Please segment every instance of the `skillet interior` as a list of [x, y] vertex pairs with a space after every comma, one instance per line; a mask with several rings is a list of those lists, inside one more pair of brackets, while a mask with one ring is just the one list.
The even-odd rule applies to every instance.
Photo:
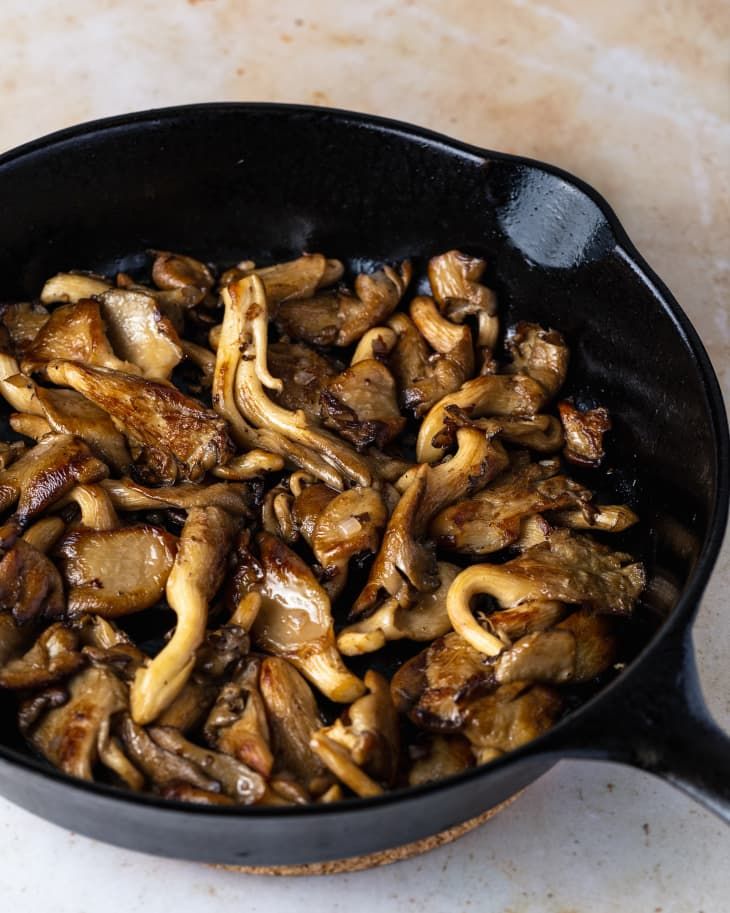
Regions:
[[[439, 138], [406, 134], [399, 127], [321, 111], [270, 106], [204, 106], [120, 120], [103, 128], [74, 133], [0, 161], [0, 199], [5, 217], [0, 224], [0, 295], [4, 300], [37, 295], [46, 276], [73, 265], [108, 272], [139, 267], [149, 246], [186, 251], [224, 264], [250, 255], [261, 262], [315, 249], [346, 260], [354, 270], [365, 262], [415, 257], [421, 278], [426, 256], [455, 246], [485, 256], [490, 264], [487, 281], [497, 289], [504, 325], [525, 318], [556, 326], [568, 337], [572, 361], [566, 391], [582, 402], [607, 405], [615, 421], [608, 454], [598, 482], [592, 471], [585, 481], [608, 497], [627, 501], [639, 511], [643, 523], [620, 543], [647, 562], [649, 573], [671, 582], [643, 608], [644, 624], [628, 651], [636, 650], [654, 623], [671, 612], [672, 596], [686, 585], [708, 531], [716, 497], [717, 473], [713, 420], [703, 380], [689, 342], [657, 291], [643, 278], [617, 242], [615, 225], [583, 190], [561, 176], [523, 161], [445, 145]], [[0, 745], [17, 745], [9, 701], [0, 702]]]

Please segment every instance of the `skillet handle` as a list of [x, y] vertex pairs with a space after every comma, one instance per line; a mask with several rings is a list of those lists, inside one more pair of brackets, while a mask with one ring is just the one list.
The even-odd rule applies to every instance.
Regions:
[[[580, 729], [581, 744], [568, 747], [564, 754], [577, 757], [596, 756], [607, 757], [655, 774], [686, 793], [730, 824], [730, 736], [721, 730], [711, 717], [702, 696], [690, 634], [688, 630], [673, 638], [669, 637], [667, 646], [652, 657], [649, 669], [641, 668], [638, 675], [628, 676], [617, 696], [612, 718], [607, 719], [604, 712]], [[599, 750], [586, 750], [587, 745]]]

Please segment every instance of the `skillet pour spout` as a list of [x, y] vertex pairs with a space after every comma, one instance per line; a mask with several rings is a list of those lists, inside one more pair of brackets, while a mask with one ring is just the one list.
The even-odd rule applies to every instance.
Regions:
[[357, 273], [375, 262], [413, 261], [417, 284], [431, 255], [454, 247], [487, 260], [487, 283], [496, 290], [504, 325], [529, 320], [559, 328], [569, 342], [572, 360], [565, 390], [581, 408], [605, 404], [614, 420], [604, 462], [589, 481], [615, 503], [629, 502], [643, 520], [625, 542], [647, 567], [650, 583], [642, 613], [642, 635], [622, 659], [626, 667], [608, 684], [537, 740], [491, 763], [437, 782], [367, 798], [303, 807], [205, 807], [71, 779], [29, 754], [17, 736], [12, 702], [0, 693], [0, 792], [16, 803], [60, 825], [121, 846], [172, 857], [234, 865], [271, 866], [321, 862], [372, 853], [428, 837], [494, 807], [544, 773], [562, 756], [618, 760], [657, 774], [730, 821], [730, 739], [715, 726], [702, 702], [690, 640], [691, 624], [717, 557], [727, 522], [730, 470], [727, 421], [717, 380], [698, 335], [671, 294], [636, 251], [606, 201], [579, 179], [539, 162], [479, 149], [406, 124], [341, 111], [274, 104], [211, 104], [143, 112], [85, 124], [39, 140], [0, 156], [0, 272], [4, 300], [30, 300], [38, 295], [44, 279], [77, 264], [106, 275], [140, 269], [149, 249], [186, 252], [226, 265], [248, 256], [265, 263], [323, 249]]

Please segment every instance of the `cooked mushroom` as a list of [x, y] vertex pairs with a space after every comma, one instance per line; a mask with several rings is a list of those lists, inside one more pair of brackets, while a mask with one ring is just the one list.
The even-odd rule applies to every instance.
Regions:
[[321, 413], [326, 426], [333, 429], [361, 450], [371, 444], [381, 448], [403, 431], [406, 421], [401, 415], [397, 406], [395, 382], [387, 367], [374, 358], [360, 361], [329, 381], [320, 393]]
[[0, 605], [5, 610], [9, 610], [17, 623], [23, 625], [35, 619], [45, 618], [50, 619], [59, 617], [66, 611], [62, 581], [56, 566], [40, 551], [18, 536], [19, 527], [11, 522], [0, 529], [1, 542], [0, 547]]
[[442, 456], [443, 450], [433, 442], [442, 435], [449, 416], [449, 408], [455, 406], [474, 417], [489, 415], [534, 415], [543, 405], [546, 399], [545, 390], [538, 382], [524, 374], [509, 375], [482, 375], [464, 383], [459, 390], [444, 397], [432, 407], [421, 423], [417, 443], [417, 459], [421, 462], [434, 462]]
[[481, 348], [494, 349], [498, 336], [499, 324], [496, 312], [497, 304], [494, 292], [480, 283], [486, 267], [485, 261], [462, 253], [457, 250], [452, 250], [444, 254], [434, 257], [429, 261], [428, 274], [432, 292], [441, 309], [451, 321], [460, 323], [473, 314], [477, 317], [478, 325], [477, 345]]
[[177, 554], [166, 584], [167, 602], [177, 615], [177, 624], [171, 639], [148, 665], [138, 670], [131, 691], [131, 710], [135, 722], [145, 724], [155, 719], [179, 694], [189, 677], [195, 662], [195, 652], [204, 639], [208, 612], [208, 605], [221, 583], [227, 557], [234, 531], [233, 522], [229, 515], [218, 507], [196, 508], [190, 510], [181, 534]]
[[382, 787], [393, 786], [398, 767], [400, 739], [397, 714], [392, 703], [388, 682], [376, 672], [369, 670], [364, 679], [369, 692], [356, 700], [332, 725], [320, 729], [311, 739], [310, 746], [332, 773], [361, 797], [382, 793]]
[[253, 635], [257, 644], [273, 655], [284, 657], [331, 700], [347, 703], [357, 698], [364, 690], [363, 683], [346, 668], [337, 650], [335, 643], [329, 598], [305, 563], [278, 539], [265, 532], [258, 536], [260, 554], [259, 579], [241, 583], [249, 590], [253, 590], [261, 595], [261, 605], [253, 627]]
[[560, 473], [559, 460], [546, 460], [535, 463], [514, 456], [512, 466], [492, 483], [470, 499], [458, 502], [439, 513], [431, 523], [430, 531], [439, 546], [465, 554], [482, 555], [496, 551], [516, 541], [520, 534], [522, 520], [527, 516], [544, 511], [585, 505], [591, 496], [585, 488]]
[[321, 780], [325, 771], [324, 765], [310, 747], [310, 742], [315, 732], [320, 729], [322, 722], [313, 693], [305, 680], [288, 661], [276, 657], [266, 657], [261, 664], [259, 683], [260, 692], [266, 709], [277, 768], [291, 773], [308, 791], [315, 782]]
[[31, 643], [35, 632], [33, 624], [18, 625], [10, 611], [0, 611], [0, 671], [6, 663], [22, 656], [23, 652]]
[[338, 260], [326, 259], [322, 254], [306, 254], [294, 260], [258, 268], [251, 264], [242, 264], [224, 274], [221, 280], [222, 286], [251, 275], [257, 275], [263, 283], [268, 299], [275, 308], [280, 302], [311, 298], [317, 290], [332, 284], [340, 279], [344, 270], [342, 263]]
[[52, 433], [52, 428], [46, 419], [41, 416], [24, 413], [13, 413], [8, 417], [8, 422], [12, 430], [18, 434], [31, 438], [38, 441], [47, 434]]
[[[139, 368], [143, 376], [149, 379], [163, 381], [168, 380], [173, 370], [182, 359], [183, 353], [178, 335], [170, 320], [162, 314], [154, 298], [145, 292], [120, 289], [111, 289], [98, 297], [102, 315], [107, 327], [109, 338], [115, 350], [121, 357]], [[57, 358], [68, 357], [60, 353]]]
[[415, 747], [415, 758], [408, 773], [408, 784], [412, 786], [439, 780], [461, 772], [473, 766], [474, 758], [468, 741], [460, 735], [431, 735], [426, 742]]
[[539, 383], [545, 390], [548, 397], [552, 398], [562, 386], [566, 378], [569, 354], [565, 340], [559, 332], [552, 329], [546, 330], [536, 324], [523, 322], [517, 324], [508, 335], [506, 347], [513, 360], [508, 370], [529, 376]]
[[231, 458], [225, 465], [215, 467], [211, 472], [215, 477], [234, 481], [244, 481], [260, 477], [265, 473], [281, 471], [284, 467], [284, 460], [281, 456], [263, 450], [253, 449], [244, 454]]
[[154, 260], [152, 268], [152, 279], [159, 289], [167, 289], [184, 288], [190, 286], [207, 290], [213, 287], [214, 281], [211, 271], [204, 263], [190, 256], [164, 251], [154, 251]]
[[[411, 411], [417, 417], [421, 417], [437, 402], [443, 397], [458, 390], [473, 371], [473, 353], [471, 349], [471, 336], [468, 328], [450, 324], [451, 329], [448, 333], [438, 332], [438, 324], [428, 334], [438, 343], [443, 338], [441, 345], [447, 351], [432, 350], [412, 319], [403, 313], [396, 313], [389, 319], [389, 326], [396, 335], [397, 340], [388, 362], [397, 382], [401, 407]], [[433, 323], [445, 324], [449, 322], [434, 315]], [[427, 319], [421, 319], [425, 330], [430, 331]], [[455, 332], [463, 335], [454, 338]]]
[[312, 297], [305, 302], [295, 301], [285, 301], [280, 305], [276, 314], [277, 324], [283, 332], [294, 338], [317, 345], [348, 346], [357, 340], [368, 330], [385, 320], [396, 308], [410, 280], [412, 272], [410, 262], [405, 260], [397, 270], [388, 265], [371, 274], [360, 273], [354, 281], [354, 294], [346, 290]]
[[274, 756], [271, 750], [271, 736], [264, 703], [259, 688], [259, 677], [261, 669], [261, 658], [251, 656], [232, 680], [223, 686], [207, 719], [204, 731], [207, 742], [219, 751], [238, 759], [265, 777], [270, 777], [274, 764]]
[[0, 321], [7, 331], [13, 351], [20, 353], [34, 340], [40, 330], [48, 320], [50, 316], [49, 311], [41, 305], [27, 302], [4, 304], [0, 312]]
[[61, 497], [77, 483], [96, 482], [108, 474], [107, 467], [93, 456], [82, 440], [67, 434], [49, 434], [21, 457], [0, 473], [0, 499], [5, 507], [10, 507], [17, 499], [16, 518], [21, 526]]
[[64, 305], [54, 310], [49, 319], [40, 330], [32, 342], [25, 349], [21, 363], [22, 372], [29, 373], [44, 369], [48, 362], [56, 360], [80, 361], [87, 364], [128, 371], [137, 369], [116, 356], [107, 337], [98, 302], [90, 299], [83, 299], [74, 304]]
[[359, 621], [344, 628], [337, 637], [338, 649], [346, 656], [360, 655], [382, 648], [386, 642], [405, 638], [417, 641], [430, 641], [448, 632], [452, 627], [446, 608], [446, 598], [449, 587], [460, 571], [460, 567], [444, 562], [438, 562], [439, 586], [433, 592], [420, 593], [406, 605], [402, 605], [394, 598], [385, 599], [377, 610]]
[[79, 507], [80, 517], [78, 525], [82, 528], [97, 530], [113, 530], [119, 526], [119, 520], [108, 494], [100, 485], [77, 485], [68, 492], [55, 506], [61, 508], [73, 503]]
[[530, 600], [545, 599], [575, 604], [583, 604], [598, 612], [617, 614], [629, 614], [645, 582], [643, 566], [631, 562], [630, 556], [609, 549], [584, 536], [571, 535], [566, 529], [551, 534], [545, 542], [526, 550], [518, 557], [502, 565], [475, 565], [464, 570], [453, 583], [447, 598], [447, 607], [454, 629], [474, 647], [488, 655], [498, 655], [506, 645], [497, 637], [483, 628], [472, 615], [470, 602], [478, 594], [490, 594], [505, 609]]
[[303, 411], [293, 412], [276, 405], [264, 392], [264, 386], [279, 391], [282, 383], [269, 374], [266, 359], [267, 335], [267, 304], [262, 283], [255, 275], [238, 281], [222, 291], [227, 313], [230, 309], [242, 313], [240, 340], [241, 354], [236, 373], [235, 397], [237, 405], [245, 419], [260, 428], [265, 427], [314, 450], [346, 477], [356, 484], [368, 485], [372, 482], [370, 466], [338, 438], [318, 428], [314, 428]]
[[[316, 518], [309, 540], [314, 554], [324, 573], [325, 587], [333, 598], [341, 592], [347, 580], [348, 565], [353, 558], [365, 554], [374, 554], [378, 549], [382, 532], [388, 518], [387, 511], [380, 493], [372, 488], [353, 488], [336, 496], [323, 505]], [[301, 504], [302, 496], [295, 502]]]
[[[87, 780], [91, 780], [94, 766], [99, 759], [106, 764], [109, 756], [105, 750], [109, 737], [109, 722], [111, 717], [127, 708], [127, 688], [109, 669], [91, 666], [82, 670], [72, 678], [68, 687], [69, 697], [66, 703], [47, 712], [29, 734], [29, 739], [35, 748], [57, 767], [69, 774]], [[112, 762], [115, 754], [112, 748]]]
[[51, 304], [59, 302], [74, 304], [84, 299], [89, 299], [99, 295], [111, 288], [111, 284], [102, 278], [82, 273], [60, 273], [45, 282], [41, 295], [41, 301], [45, 304]]
[[626, 505], [598, 505], [590, 504], [588, 509], [574, 509], [551, 511], [550, 519], [555, 525], [582, 530], [599, 530], [603, 532], [621, 532], [638, 522], [638, 516]]
[[26, 654], [19, 658], [7, 662], [0, 670], [0, 687], [13, 690], [43, 688], [60, 682], [70, 677], [84, 664], [84, 658], [79, 649], [79, 640], [77, 634], [60, 623], [54, 623], [42, 632], [34, 644]]
[[559, 717], [563, 704], [561, 697], [555, 689], [540, 685], [531, 685], [525, 682], [514, 682], [498, 688], [491, 693], [471, 702], [465, 712], [464, 734], [470, 741], [478, 763], [485, 763], [536, 738], [552, 727]]
[[217, 507], [230, 514], [248, 516], [252, 506], [252, 493], [244, 483], [222, 482], [205, 485], [185, 482], [168, 487], [153, 488], [144, 486], [128, 478], [103, 480], [101, 486], [108, 495], [114, 507], [118, 510], [127, 511], [152, 510], [170, 508], [177, 508], [183, 510], [206, 507]]
[[568, 401], [558, 402], [558, 409], [565, 434], [566, 443], [564, 453], [566, 459], [572, 463], [590, 467], [599, 465], [604, 456], [603, 435], [612, 428], [608, 411], [602, 407], [581, 411]]
[[53, 547], [63, 533], [66, 525], [60, 517], [46, 517], [37, 521], [23, 532], [22, 539], [38, 551], [46, 555]]
[[195, 480], [217, 465], [227, 461], [233, 450], [224, 420], [173, 387], [117, 371], [69, 362], [57, 362], [48, 365], [47, 374], [54, 383], [72, 387], [110, 414], [115, 421], [124, 428], [126, 434], [163, 458], [167, 472], [172, 476]]
[[138, 525], [115, 529], [81, 529], [67, 533], [57, 549], [68, 590], [68, 610], [71, 615], [87, 612], [113, 618], [141, 611], [154, 605], [162, 598], [175, 556], [175, 538], [168, 533], [153, 526]]
[[365, 332], [358, 342], [350, 362], [352, 367], [362, 360], [374, 359], [380, 361], [384, 361], [396, 345], [399, 335], [387, 325], [382, 327], [375, 327]]
[[320, 414], [320, 394], [330, 380], [337, 376], [338, 368], [334, 363], [306, 345], [278, 342], [269, 344], [267, 348], [268, 363], [273, 375], [283, 383], [280, 390], [272, 390], [272, 395], [275, 401], [284, 408], [296, 412], [300, 410], [316, 422]]

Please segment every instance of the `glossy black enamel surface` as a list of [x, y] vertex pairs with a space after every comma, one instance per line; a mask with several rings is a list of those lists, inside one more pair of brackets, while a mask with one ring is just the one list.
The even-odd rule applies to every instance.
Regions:
[[0, 296], [7, 299], [37, 295], [46, 276], [73, 265], [108, 270], [138, 266], [149, 247], [185, 250], [220, 262], [290, 255], [317, 249], [350, 261], [425, 257], [455, 246], [486, 256], [505, 322], [525, 317], [561, 328], [571, 345], [569, 391], [579, 400], [605, 403], [616, 423], [600, 488], [637, 505], [643, 528], [626, 542], [664, 583], [642, 608], [648, 633], [653, 618], [659, 629], [622, 675], [540, 740], [488, 767], [434, 786], [328, 807], [293, 809], [201, 809], [73, 781], [33, 759], [18, 745], [9, 703], [0, 701], [0, 790], [18, 804], [77, 831], [148, 852], [233, 864], [293, 864], [361, 854], [421, 838], [474, 816], [526, 785], [562, 756], [612, 757], [657, 772], [727, 817], [730, 806], [730, 744], [708, 719], [698, 691], [687, 631], [716, 556], [725, 529], [728, 493], [727, 427], [717, 384], [699, 340], [672, 297], [638, 256], [604, 201], [578, 180], [537, 163], [478, 150], [405, 125], [327, 110], [265, 105], [212, 105], [153, 112], [83, 126], [33, 143], [0, 158]]

